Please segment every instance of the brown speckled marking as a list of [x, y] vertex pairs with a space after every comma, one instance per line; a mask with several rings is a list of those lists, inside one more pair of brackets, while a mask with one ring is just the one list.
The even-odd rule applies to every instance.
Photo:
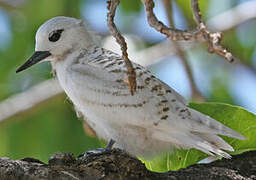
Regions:
[[116, 64], [120, 65], [123, 64], [123, 61], [120, 61]]
[[166, 93], [172, 93], [172, 91], [168, 89], [167, 88]]
[[93, 54], [95, 54], [98, 50], [100, 48], [94, 48], [93, 50]]
[[158, 89], [158, 85], [154, 85], [156, 86], [152, 87], [151, 92], [157, 91]]
[[143, 105], [144, 104], [140, 103], [135, 106], [136, 107], [142, 107]]
[[146, 83], [150, 81], [151, 80], [148, 76], [145, 80]]
[[166, 100], [162, 100], [161, 103], [167, 103], [169, 101], [165, 99]]
[[120, 69], [115, 69], [108, 72], [112, 73], [119, 73], [124, 72]]
[[89, 90], [96, 92], [100, 94], [106, 94], [116, 96], [130, 96], [130, 93], [123, 93], [120, 91], [111, 91], [99, 89], [91, 88], [88, 87]]
[[146, 87], [142, 86], [137, 86], [137, 89], [144, 89]]
[[162, 116], [161, 119], [162, 120], [166, 120], [168, 117], [168, 115], [164, 115], [166, 116]]
[[191, 117], [191, 113], [188, 108], [184, 108], [186, 109], [181, 109], [179, 115], [182, 119], [185, 119], [189, 117], [190, 115]]
[[163, 112], [169, 111], [169, 107], [165, 107], [164, 109], [163, 107]]
[[168, 100], [164, 99], [162, 100], [157, 104], [160, 106], [166, 106], [166, 105], [168, 102]]
[[98, 64], [106, 64], [104, 63], [109, 62], [109, 60], [101, 60], [103, 61], [98, 61]]
[[143, 101], [142, 103], [133, 104], [121, 103], [113, 104], [107, 103], [109, 104], [103, 103], [98, 102], [83, 98], [83, 101], [87, 103], [88, 104], [92, 105], [96, 105], [106, 107], [118, 107], [123, 108], [132, 107], [134, 108], [141, 107], [148, 102], [149, 102], [152, 97], [147, 98], [149, 99]]
[[138, 75], [138, 77], [141, 77], [144, 73], [141, 71], [140, 71]]
[[117, 79], [116, 82], [121, 83], [123, 83], [123, 79]]
[[109, 68], [110, 67], [116, 64], [116, 62], [111, 62], [113, 63], [110, 63], [103, 67], [103, 69]]
[[137, 70], [141, 70], [142, 68], [138, 66], [134, 69]]

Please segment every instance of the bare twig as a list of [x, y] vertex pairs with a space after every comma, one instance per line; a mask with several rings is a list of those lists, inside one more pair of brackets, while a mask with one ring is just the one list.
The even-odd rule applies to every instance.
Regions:
[[220, 45], [221, 37], [221, 33], [217, 32], [215, 33], [211, 33], [207, 30], [205, 25], [202, 20], [199, 7], [198, 4], [198, 0], [191, 0], [191, 4], [196, 22], [197, 22], [198, 26], [197, 30], [193, 31], [180, 30], [178, 29], [173, 28], [169, 28], [156, 18], [156, 17], [153, 11], [154, 5], [154, 4], [153, 0], [141, 0], [146, 8], [147, 17], [149, 25], [156, 29], [158, 31], [165, 35], [169, 38], [173, 40], [200, 40], [202, 39], [207, 42], [208, 46], [208, 51], [211, 53], [215, 53], [223, 57], [229, 61], [231, 63], [234, 59], [231, 53], [226, 50], [225, 48]]
[[128, 57], [127, 49], [127, 45], [124, 38], [118, 30], [115, 25], [114, 20], [116, 9], [120, 2], [119, 0], [109, 0], [108, 3], [108, 9], [109, 11], [107, 15], [107, 20], [109, 29], [112, 36], [114, 36], [116, 40], [120, 46], [122, 51], [122, 57], [124, 60], [126, 64], [128, 79], [128, 81], [125, 81], [129, 87], [130, 89], [131, 95], [133, 95], [136, 90], [136, 74], [134, 70], [131, 62]]
[[208, 45], [208, 51], [211, 53], [215, 53], [223, 57], [229, 61], [229, 62], [233, 62], [234, 60], [234, 59], [231, 53], [227, 51], [228, 50], [221, 45], [220, 44], [222, 38], [220, 32], [216, 32], [212, 33], [208, 31], [202, 19], [201, 13], [199, 7], [198, 0], [191, 0], [191, 6], [193, 11], [193, 15], [196, 22], [198, 26], [200, 33], [201, 31]]
[[[202, 101], [206, 100], [204, 98], [198, 89], [195, 83], [194, 77], [192, 73], [191, 69], [187, 60], [185, 56], [183, 51], [177, 42], [178, 41], [173, 41], [173, 45], [177, 52], [177, 54], [182, 62], [184, 66], [186, 72], [189, 79], [190, 86], [192, 91], [192, 99], [199, 100], [197, 101]], [[172, 6], [170, 2], [170, 0], [162, 0], [163, 3], [165, 8], [166, 13], [168, 17], [169, 23], [172, 28], [174, 28], [174, 26], [172, 14]]]
[[200, 33], [199, 35], [197, 31], [191, 31], [181, 30], [173, 28], [170, 27], [170, 28], [165, 25], [164, 24], [164, 23], [158, 20], [153, 11], [154, 5], [154, 4], [153, 0], [141, 0], [143, 3], [146, 9], [147, 18], [149, 25], [161, 33], [165, 35], [169, 38], [173, 40], [193, 40], [200, 39]]

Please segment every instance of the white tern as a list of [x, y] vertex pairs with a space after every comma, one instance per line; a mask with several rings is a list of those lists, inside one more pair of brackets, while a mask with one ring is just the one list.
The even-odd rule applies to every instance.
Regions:
[[115, 146], [122, 149], [135, 156], [141, 156], [145, 158], [153, 157], [162, 153], [171, 151], [174, 148], [194, 148], [211, 155], [219, 155], [230, 159], [230, 155], [224, 150], [233, 151], [233, 148], [220, 137], [217, 135], [222, 135], [240, 139], [245, 139], [242, 135], [208, 116], [201, 113], [188, 107], [186, 100], [173, 89], [154, 76], [146, 68], [134, 63], [133, 64], [136, 73], [137, 87], [133, 97], [126, 83], [127, 75], [127, 71], [124, 60], [117, 54], [106, 49], [96, 46], [94, 35], [88, 29], [87, 25], [81, 20], [69, 17], [55, 17], [44, 23], [38, 30], [36, 34], [36, 41], [35, 52], [30, 59], [17, 70], [17, 72], [21, 71], [39, 62], [46, 61], [50, 61], [53, 69], [56, 73], [57, 78], [60, 84], [75, 107], [76, 110], [83, 115], [84, 119], [96, 133], [98, 137], [106, 141], [115, 140]]

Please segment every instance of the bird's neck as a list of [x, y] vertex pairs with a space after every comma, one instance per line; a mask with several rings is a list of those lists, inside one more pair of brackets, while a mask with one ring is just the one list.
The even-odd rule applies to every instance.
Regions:
[[80, 54], [82, 50], [73, 50], [69, 51], [66, 55], [61, 57], [57, 60], [56, 61], [52, 61], [51, 63], [53, 70], [57, 71], [61, 69], [65, 69], [69, 67], [76, 62], [77, 58], [76, 57]]

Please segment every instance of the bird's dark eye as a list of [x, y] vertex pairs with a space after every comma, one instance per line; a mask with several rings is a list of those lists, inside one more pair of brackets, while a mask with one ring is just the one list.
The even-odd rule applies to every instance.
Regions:
[[52, 31], [49, 35], [49, 39], [48, 37], [49, 41], [54, 42], [58, 41], [60, 39], [61, 35], [61, 34], [63, 31], [63, 29], [58, 29], [60, 30], [56, 30]]

